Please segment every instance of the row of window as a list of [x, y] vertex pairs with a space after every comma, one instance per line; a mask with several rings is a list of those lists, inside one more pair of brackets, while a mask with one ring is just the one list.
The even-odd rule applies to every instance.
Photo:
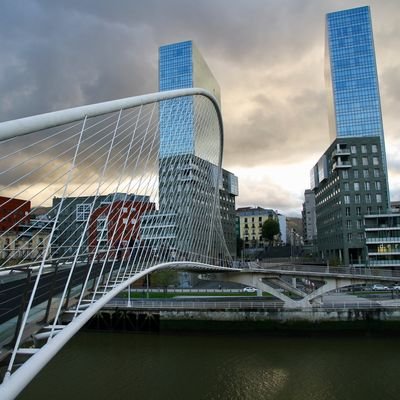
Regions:
[[[248, 222], [247, 224], [246, 222], [244, 228], [247, 229], [249, 228]], [[258, 225], [259, 228], [262, 228], [262, 224], [261, 221]], [[255, 224], [253, 223], [251, 227], [253, 229], [255, 229]]]
[[[354, 203], [356, 204], [360, 204], [361, 202], [361, 195], [357, 194], [355, 195], [354, 196]], [[344, 195], [344, 204], [350, 204], [351, 202], [351, 196], [349, 195]], [[370, 194], [366, 194], [365, 197], [365, 203], [367, 203], [367, 204], [372, 202], [372, 195]], [[379, 193], [378, 192], [375, 196], [376, 202], [378, 203], [382, 203], [382, 195]]]
[[354, 237], [355, 238], [359, 238], [357, 239], [361, 241], [364, 240], [364, 233], [361, 233], [361, 232], [356, 235], [352, 233], [348, 233], [347, 235], [347, 239], [348, 241], [352, 241]]
[[[248, 242], [249, 241], [249, 237], [245, 236], [244, 238], [245, 242]], [[258, 240], [260, 241], [263, 241], [262, 235], [261, 237], [260, 235]], [[254, 237], [253, 235], [251, 240], [257, 240], [255, 236]]]
[[[361, 229], [363, 226], [363, 220], [359, 219], [357, 220], [356, 221], [356, 227], [357, 229]], [[348, 229], [352, 229], [353, 225], [352, 220], [346, 220], [346, 228]]]
[[[376, 168], [376, 169], [373, 170], [373, 177], [375, 178], [379, 178], [380, 176], [380, 170]], [[344, 179], [348, 179], [349, 177], [349, 171], [347, 170], [343, 170], [342, 173], [342, 178]], [[360, 176], [359, 171], [359, 170], [353, 170], [353, 178], [355, 179], [359, 179]], [[370, 174], [368, 170], [363, 170], [363, 177], [365, 178], [369, 178]]]
[[[257, 217], [251, 217], [251, 222], [255, 223], [253, 222], [255, 222], [255, 218], [257, 218]], [[246, 223], [248, 222], [248, 218], [246, 216], [244, 219], [245, 224]], [[259, 223], [260, 222], [262, 222], [262, 217], [261, 216], [259, 217], [258, 218]]]
[[[364, 184], [364, 190], [368, 191], [371, 190], [371, 185], [369, 181], [365, 181]], [[381, 190], [381, 182], [379, 181], [375, 181], [374, 184], [375, 190]], [[359, 191], [360, 189], [360, 182], [354, 182], [353, 185], [354, 191]], [[349, 182], [345, 182], [343, 187], [345, 191], [349, 191], [350, 190], [350, 186]]]

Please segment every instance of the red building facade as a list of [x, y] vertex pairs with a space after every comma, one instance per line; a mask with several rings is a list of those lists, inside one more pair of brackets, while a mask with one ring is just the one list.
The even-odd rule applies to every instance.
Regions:
[[127, 201], [117, 201], [100, 207], [93, 211], [89, 220], [89, 235], [88, 239], [89, 245], [89, 251], [92, 255], [98, 247], [97, 258], [110, 249], [108, 253], [110, 257], [116, 256], [118, 251], [118, 257], [121, 255], [127, 256], [131, 252], [123, 250], [132, 247], [135, 242], [141, 238], [139, 237], [141, 216], [145, 213], [155, 210], [155, 204], [149, 202]]
[[20, 225], [26, 225], [30, 223], [30, 218], [31, 202], [26, 200], [14, 199], [9, 198], [0, 196], [0, 231], [18, 231]]

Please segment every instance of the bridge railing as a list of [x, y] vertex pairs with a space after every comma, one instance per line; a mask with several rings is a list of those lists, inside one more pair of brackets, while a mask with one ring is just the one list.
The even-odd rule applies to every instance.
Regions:
[[293, 271], [316, 273], [337, 274], [359, 276], [369, 277], [386, 278], [399, 278], [400, 282], [400, 271], [395, 269], [383, 268], [374, 268], [362, 266], [363, 267], [355, 266], [333, 266], [303, 265], [295, 265], [297, 264], [285, 265], [283, 264], [278, 267], [265, 263], [259, 263], [255, 268], [264, 268], [270, 270]]

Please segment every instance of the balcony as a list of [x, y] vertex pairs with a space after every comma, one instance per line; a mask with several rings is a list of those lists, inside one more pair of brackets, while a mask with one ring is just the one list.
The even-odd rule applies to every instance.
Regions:
[[366, 239], [366, 243], [376, 244], [391, 243], [396, 243], [400, 244], [400, 237], [367, 237]]
[[350, 154], [351, 154], [349, 149], [337, 149], [332, 152], [332, 158], [335, 158], [341, 156], [350, 156]]
[[400, 265], [400, 260], [393, 259], [395, 260], [369, 260], [368, 265], [370, 267], [378, 267], [382, 266], [389, 267], [399, 267]]
[[334, 163], [333, 164], [333, 170], [340, 169], [344, 169], [351, 168], [351, 163], [347, 161], [338, 161]]

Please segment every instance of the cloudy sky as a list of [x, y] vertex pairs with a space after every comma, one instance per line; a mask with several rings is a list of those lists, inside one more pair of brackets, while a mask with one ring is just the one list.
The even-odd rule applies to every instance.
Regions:
[[359, 1], [323, 0], [79, 0], [2, 0], [0, 16], [0, 121], [71, 107], [158, 91], [158, 47], [164, 44], [193, 39], [203, 54], [221, 87], [225, 134], [224, 167], [239, 176], [240, 195], [237, 201], [238, 206], [257, 205], [274, 208], [288, 215], [300, 215], [304, 189], [309, 188], [309, 171], [329, 144], [324, 75], [324, 19], [327, 12], [364, 5], [371, 5], [387, 149], [392, 200], [400, 200], [400, 128], [397, 120], [400, 108], [400, 58], [399, 54], [400, 28], [400, 0]]

